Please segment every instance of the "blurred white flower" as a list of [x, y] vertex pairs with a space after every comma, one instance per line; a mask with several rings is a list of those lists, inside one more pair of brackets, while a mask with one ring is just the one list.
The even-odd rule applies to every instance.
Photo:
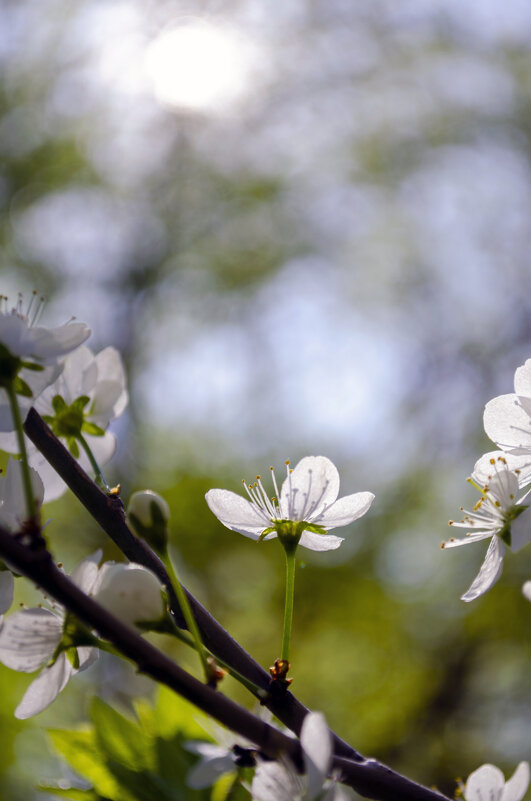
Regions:
[[525, 582], [522, 588], [522, 591], [525, 597], [530, 601], [531, 601], [531, 580]]
[[512, 777], [506, 782], [500, 769], [490, 764], [484, 764], [468, 777], [464, 790], [465, 801], [522, 801], [529, 785], [530, 777], [529, 762], [521, 762], [517, 767]]
[[142, 566], [132, 563], [119, 563], [107, 562], [102, 565], [96, 582], [92, 590], [93, 598], [126, 624], [132, 625], [138, 622], [159, 620], [163, 617], [165, 610], [162, 597], [162, 587], [158, 579], [153, 573]]
[[187, 774], [186, 783], [191, 789], [203, 789], [212, 785], [223, 775], [237, 772], [237, 750], [252, 749], [252, 744], [210, 720], [208, 730], [215, 742], [198, 741], [186, 741], [183, 746], [190, 752], [197, 754], [200, 758]]
[[[11, 532], [17, 532], [22, 528], [27, 515], [27, 510], [24, 492], [21, 463], [9, 458], [4, 478], [0, 478], [0, 525]], [[10, 608], [13, 599], [14, 581], [13, 576], [7, 568], [0, 571], [0, 615], [5, 613]], [[44, 491], [42, 482], [36, 471], [30, 468], [30, 473], [35, 501], [38, 508], [42, 504]]]
[[[89, 458], [79, 443], [79, 434], [85, 439], [100, 467], [109, 461], [116, 449], [116, 437], [106, 429], [110, 422], [122, 414], [128, 402], [125, 373], [120, 355], [116, 349], [108, 347], [94, 355], [88, 347], [82, 346], [66, 357], [62, 373], [53, 384], [47, 387], [33, 404], [35, 408], [51, 427], [55, 434], [65, 441], [71, 452], [85, 470], [92, 471]], [[50, 501], [62, 496], [67, 486], [32, 443], [26, 438], [29, 462], [41, 475], [45, 489], [44, 501]], [[14, 434], [0, 434], [0, 448], [12, 453], [18, 452], [18, 444]]]
[[509, 469], [507, 459], [497, 451], [483, 456], [476, 464], [472, 475], [469, 480], [482, 494], [472, 511], [463, 510], [466, 516], [459, 522], [450, 521], [451, 526], [469, 529], [465, 537], [461, 539], [451, 538], [442, 544], [443, 548], [457, 547], [490, 538], [490, 542], [485, 559], [475, 580], [461, 599], [468, 602], [474, 600], [492, 587], [501, 575], [506, 546], [510, 546], [516, 552], [531, 541], [531, 511], [523, 503], [529, 493], [518, 499], [519, 481], [518, 473]]
[[269, 498], [258, 475], [254, 484], [248, 486], [243, 482], [250, 500], [228, 490], [212, 489], [206, 493], [206, 500], [211, 510], [226, 527], [256, 540], [287, 536], [300, 537], [300, 545], [315, 551], [324, 551], [338, 548], [343, 541], [340, 537], [325, 534], [329, 529], [347, 525], [367, 513], [375, 496], [370, 492], [360, 492], [337, 499], [339, 491], [339, 475], [335, 466], [328, 458], [321, 456], [308, 456], [300, 460], [292, 471], [287, 461], [287, 474], [279, 492], [273, 469], [270, 467], [275, 496]]
[[[0, 629], [0, 662], [12, 669], [23, 672], [32, 672], [45, 665], [39, 676], [30, 684], [22, 700], [15, 711], [15, 717], [25, 719], [41, 712], [54, 700], [75, 673], [90, 666], [98, 656], [96, 648], [80, 645], [79, 629], [74, 619], [60, 606], [55, 606], [52, 611], [41, 607], [18, 611], [4, 620]], [[71, 575], [71, 579], [84, 593], [91, 594], [98, 577], [98, 564], [102, 552], [97, 552], [80, 564]]]
[[309, 713], [305, 718], [302, 726], [300, 738], [306, 775], [300, 775], [289, 760], [279, 761], [260, 761], [252, 781], [251, 792], [253, 801], [312, 801], [318, 797], [325, 801], [342, 801], [348, 797], [345, 791], [327, 778], [332, 762], [332, 740], [324, 716], [320, 713]]
[[9, 383], [14, 382], [15, 390], [20, 397], [20, 404], [23, 414], [27, 412], [36, 397], [52, 382], [57, 378], [61, 370], [59, 359], [76, 348], [87, 339], [91, 332], [84, 323], [70, 321], [58, 327], [50, 328], [37, 325], [42, 311], [44, 301], [34, 294], [27, 309], [24, 310], [22, 296], [18, 295], [17, 306], [10, 308], [6, 296], [0, 297], [0, 431], [13, 431], [13, 424], [9, 402], [5, 387]]
[[484, 412], [484, 428], [489, 438], [497, 444], [499, 448], [511, 455], [512, 459], [510, 465], [512, 469], [519, 468], [520, 472], [519, 476], [520, 486], [527, 486], [531, 481], [531, 358], [522, 365], [516, 369], [514, 379], [514, 393], [498, 396], [487, 403]]

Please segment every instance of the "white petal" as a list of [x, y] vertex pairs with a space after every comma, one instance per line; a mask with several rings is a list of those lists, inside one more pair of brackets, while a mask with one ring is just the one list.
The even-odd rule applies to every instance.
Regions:
[[303, 531], [299, 544], [304, 547], [314, 551], [323, 551], [334, 550], [339, 548], [344, 539], [333, 535], [321, 535], [314, 532], [307, 531]]
[[49, 361], [54, 361], [59, 357], [65, 355], [76, 348], [81, 344], [90, 336], [91, 332], [89, 328], [83, 323], [77, 322], [70, 322], [52, 329], [41, 327], [34, 327], [29, 329], [32, 342], [32, 347], [28, 354], [44, 362]]
[[522, 591], [525, 597], [530, 601], [531, 601], [531, 580], [525, 582], [522, 588]]
[[122, 563], [110, 565], [103, 573], [103, 578], [94, 596], [96, 600], [125, 623], [132, 625], [137, 622], [142, 621], [159, 620], [162, 616], [164, 611], [160, 583], [153, 573], [139, 565]]
[[332, 504], [337, 498], [339, 491], [339, 475], [336, 467], [329, 459], [323, 456], [309, 456], [301, 459], [292, 472], [283, 482], [280, 494], [281, 506], [283, 510], [283, 515], [293, 520], [305, 520], [312, 523], [324, 507]]
[[[105, 424], [121, 415], [128, 403], [128, 394], [126, 388], [126, 376], [122, 360], [118, 351], [112, 347], [107, 347], [97, 354], [96, 359], [98, 374], [98, 381], [94, 396], [91, 417], [97, 423], [104, 427], [103, 420], [107, 420]], [[98, 423], [98, 418], [102, 421]]]
[[82, 345], [66, 357], [64, 364], [64, 369], [59, 382], [55, 388], [54, 394], [60, 394], [68, 405], [83, 395], [89, 395], [97, 379], [97, 368], [94, 355], [90, 349], [86, 346]]
[[509, 394], [496, 397], [487, 403], [484, 413], [484, 429], [488, 436], [502, 449], [517, 452], [528, 452], [531, 448], [531, 421], [529, 416], [519, 403], [516, 395]]
[[531, 397], [531, 359], [529, 359], [515, 371], [514, 382], [515, 393], [518, 395]]
[[87, 669], [91, 666], [98, 660], [99, 656], [99, 652], [98, 648], [94, 647], [86, 646], [82, 646], [77, 648], [79, 663], [79, 672], [83, 671]]
[[375, 496], [370, 492], [358, 492], [339, 499], [311, 521], [317, 524], [321, 525], [328, 529], [347, 525], [364, 515], [369, 509]]
[[511, 549], [513, 552], [517, 552], [531, 542], [531, 505], [526, 510], [519, 515], [511, 524]]
[[496, 465], [491, 463], [492, 458], [496, 461], [500, 457], [506, 460], [508, 470], [512, 471], [519, 470], [518, 481], [519, 487], [524, 487], [531, 482], [531, 454], [517, 455], [498, 450], [484, 454], [476, 463], [471, 477], [475, 482], [481, 486], [487, 484], [492, 476], [496, 471]]
[[0, 632], [0, 662], [12, 669], [23, 672], [33, 672], [52, 657], [54, 652], [62, 637], [63, 623], [62, 619], [49, 610], [37, 608], [17, 612], [4, 619]]
[[309, 800], [315, 798], [322, 790], [325, 779], [330, 768], [332, 753], [332, 746], [331, 737], [324, 716], [320, 713], [308, 713], [304, 719], [300, 737], [306, 774], [308, 779], [307, 791]]
[[207, 492], [205, 496], [207, 504], [216, 517], [228, 528], [243, 534], [257, 540], [262, 531], [271, 525], [271, 522], [264, 513], [241, 496], [228, 490], [218, 489], [212, 489]]
[[467, 780], [464, 792], [465, 801], [500, 801], [502, 791], [504, 784], [504, 777], [500, 769], [493, 765], [489, 764], [484, 764], [470, 775]]
[[293, 767], [273, 761], [271, 762], [260, 762], [255, 771], [251, 787], [251, 793], [253, 801], [302, 801], [303, 793], [303, 786], [302, 781]]
[[36, 449], [32, 447], [32, 451], [29, 456], [29, 460], [31, 465], [38, 473], [44, 485], [44, 502], [46, 503], [55, 500], [63, 495], [67, 491], [67, 486], [58, 475], [54, 469], [40, 452]]
[[2, 570], [0, 573], [0, 615], [1, 615], [8, 611], [12, 604], [14, 592], [14, 578], [12, 574], [9, 570]]
[[473, 600], [486, 592], [494, 585], [501, 575], [505, 550], [505, 546], [496, 535], [491, 541], [484, 561], [477, 576], [467, 592], [461, 598], [461, 600], [468, 602]]
[[26, 719], [44, 710], [57, 696], [66, 685], [71, 676], [75, 672], [70, 662], [62, 652], [51, 667], [44, 668], [40, 674], [29, 686], [22, 700], [15, 711], [15, 716], [19, 719]]
[[[96, 461], [100, 467], [108, 463], [114, 454], [116, 447], [116, 437], [111, 433], [107, 431], [103, 436], [99, 436], [85, 435], [86, 440], [91, 450]], [[84, 450], [80, 446], [80, 452], [79, 463], [84, 470], [91, 475], [93, 474], [93, 469], [87, 456]]]
[[236, 766], [231, 754], [225, 749], [212, 745], [218, 752], [217, 756], [213, 754], [205, 759], [201, 759], [188, 773], [186, 777], [186, 784], [193, 789], [202, 789], [212, 785], [224, 774], [236, 771]]
[[506, 783], [501, 797], [501, 801], [521, 801], [526, 793], [530, 780], [530, 768], [528, 762], [522, 760], [517, 767], [512, 777]]
[[[22, 462], [10, 458], [8, 462], [5, 478], [0, 480], [0, 497], [3, 501], [2, 508], [2, 514], [12, 516], [12, 524], [9, 528], [13, 531], [19, 528], [27, 517], [22, 468]], [[42, 503], [44, 494], [44, 488], [42, 480], [36, 471], [30, 467], [30, 473], [34, 499], [40, 507]]]
[[85, 559], [74, 569], [70, 575], [70, 579], [86, 594], [90, 595], [94, 589], [98, 579], [99, 569], [98, 565], [102, 557], [102, 550], [99, 549]]

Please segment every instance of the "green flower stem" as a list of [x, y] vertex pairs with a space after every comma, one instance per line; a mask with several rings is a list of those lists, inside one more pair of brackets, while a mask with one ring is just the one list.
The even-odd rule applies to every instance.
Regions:
[[295, 556], [295, 550], [291, 551], [286, 548], [286, 585], [285, 604], [284, 623], [281, 653], [281, 659], [289, 662], [289, 657], [293, 616], [294, 596], [295, 569], [296, 565]]
[[110, 492], [111, 489], [104, 476], [90, 448], [83, 435], [80, 432], [77, 437], [87, 456], [94, 471], [97, 483], [101, 485], [106, 492]]
[[205, 648], [201, 638], [199, 630], [183, 588], [168, 552], [167, 548], [161, 557], [168, 574], [190, 633], [195, 643], [195, 647], [198, 653], [203, 669], [207, 683], [211, 680], [211, 670], [207, 660], [207, 656]]
[[32, 520], [37, 520], [37, 508], [34, 496], [24, 436], [23, 424], [13, 382], [12, 381], [4, 384], [9, 400], [21, 458], [23, 484], [28, 516]]

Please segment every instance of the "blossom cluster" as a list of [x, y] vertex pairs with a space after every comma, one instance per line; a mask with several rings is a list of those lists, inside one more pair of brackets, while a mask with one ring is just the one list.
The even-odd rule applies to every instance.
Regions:
[[[471, 511], [461, 508], [464, 515], [460, 522], [450, 521], [450, 526], [468, 529], [465, 538], [452, 537], [443, 544], [442, 548], [453, 548], [483, 540], [490, 540], [484, 561], [478, 574], [467, 591], [462, 596], [462, 600], [469, 602], [487, 592], [498, 580], [502, 571], [504, 558], [508, 547], [515, 553], [531, 541], [531, 511], [527, 502], [531, 489], [531, 358], [517, 368], [514, 378], [514, 393], [498, 396], [487, 403], [483, 418], [485, 433], [500, 449], [483, 455], [476, 463], [469, 481], [480, 493], [480, 497]], [[524, 595], [531, 599], [530, 583], [526, 582], [523, 588]]]

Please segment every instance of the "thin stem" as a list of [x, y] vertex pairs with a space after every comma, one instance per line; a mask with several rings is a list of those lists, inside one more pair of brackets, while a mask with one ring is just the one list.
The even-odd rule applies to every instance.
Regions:
[[20, 453], [21, 459], [23, 485], [26, 502], [28, 517], [33, 520], [37, 520], [37, 507], [34, 496], [24, 435], [23, 424], [13, 382], [8, 382], [5, 387], [8, 396]]
[[173, 564], [167, 549], [162, 556], [162, 560], [166, 568], [172, 586], [175, 592], [188, 629], [195, 643], [195, 647], [198, 653], [200, 659], [207, 684], [210, 680], [212, 675], [211, 669], [207, 660], [207, 656], [195, 618], [191, 610], [188, 600]]
[[86, 440], [80, 432], [77, 437], [87, 456], [94, 471], [97, 483], [101, 485], [106, 492], [110, 492], [110, 487], [105, 478], [93, 454], [91, 449]]
[[284, 623], [281, 653], [281, 659], [289, 662], [289, 657], [293, 616], [294, 596], [295, 568], [296, 564], [295, 559], [295, 550], [292, 554], [286, 551], [286, 587], [285, 602]]

